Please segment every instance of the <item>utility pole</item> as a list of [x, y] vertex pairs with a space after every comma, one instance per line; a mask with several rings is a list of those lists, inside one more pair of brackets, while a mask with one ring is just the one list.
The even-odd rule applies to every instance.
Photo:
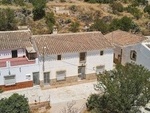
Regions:
[[43, 47], [43, 73], [45, 69], [45, 51], [46, 47]]

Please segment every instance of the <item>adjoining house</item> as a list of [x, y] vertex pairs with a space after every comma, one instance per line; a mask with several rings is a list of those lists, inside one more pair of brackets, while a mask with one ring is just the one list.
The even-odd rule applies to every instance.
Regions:
[[8, 90], [22, 88], [29, 87], [33, 86], [33, 79], [32, 74], [35, 74], [32, 72], [36, 72], [39, 70], [38, 67], [38, 61], [36, 60], [37, 54], [32, 45], [31, 40], [31, 34], [30, 30], [18, 30], [16, 31], [0, 31], [0, 88], [2, 88], [4, 90]]
[[[143, 36], [141, 36], [127, 32], [119, 30], [115, 30], [117, 31], [114, 31], [105, 35], [106, 38], [115, 46], [114, 51], [114, 62], [116, 63], [120, 63], [124, 65], [125, 63], [129, 62], [133, 62], [139, 64], [141, 64], [147, 68], [149, 68], [150, 70], [150, 64], [149, 60], [145, 57], [145, 55], [150, 53], [146, 53], [148, 52], [144, 46], [142, 44], [147, 38]], [[147, 63], [149, 64], [147, 67]]]
[[40, 72], [39, 70], [40, 76], [39, 80], [41, 86], [48, 85], [56, 85], [64, 83], [69, 83], [79, 81], [83, 79], [91, 79], [96, 78], [95, 73], [99, 74], [105, 70], [112, 70], [113, 68], [113, 47], [111, 44], [104, 36], [101, 32], [86, 32], [82, 33], [77, 33], [57, 34], [37, 35], [36, 35], [32, 37], [36, 46], [36, 50], [37, 50], [39, 57], [38, 55], [40, 66]]

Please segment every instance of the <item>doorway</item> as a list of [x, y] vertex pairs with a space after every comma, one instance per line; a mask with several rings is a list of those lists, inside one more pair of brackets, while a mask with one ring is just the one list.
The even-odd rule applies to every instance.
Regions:
[[11, 51], [12, 55], [12, 58], [14, 58], [18, 57], [17, 50], [13, 50]]
[[44, 85], [48, 85], [50, 82], [50, 73], [49, 72], [45, 72], [44, 75]]
[[33, 75], [33, 85], [39, 85], [40, 84], [39, 79], [39, 72], [34, 72]]
[[78, 66], [78, 75], [79, 79], [83, 80], [84, 79], [86, 78], [85, 71], [85, 66]]

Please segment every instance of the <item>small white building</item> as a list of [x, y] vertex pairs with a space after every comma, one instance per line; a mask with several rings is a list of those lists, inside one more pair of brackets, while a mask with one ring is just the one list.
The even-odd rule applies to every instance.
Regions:
[[115, 48], [114, 49], [114, 62], [116, 63], [120, 63], [124, 65], [125, 63], [129, 63], [133, 62], [137, 64], [140, 64], [144, 66], [149, 69], [150, 69], [150, 49], [148, 45], [149, 42], [146, 41], [147, 38], [143, 36], [138, 35], [123, 31], [119, 30], [115, 30], [117, 31], [114, 31], [105, 35], [105, 36], [110, 42], [114, 44]]
[[48, 85], [59, 85], [57, 84], [76, 82], [85, 79], [92, 79], [96, 78], [95, 74], [97, 73], [98, 74], [104, 71], [105, 70], [112, 70], [113, 68], [113, 47], [111, 44], [104, 36], [101, 32], [85, 32], [83, 33], [75, 33], [59, 34], [55, 34], [39, 35], [33, 36], [33, 40], [35, 41], [36, 49], [38, 52], [38, 56], [40, 64], [40, 76], [39, 80], [41, 86]]
[[36, 52], [34, 49], [30, 40], [31, 38], [31, 34], [30, 30], [19, 30], [15, 31], [0, 31], [0, 88], [2, 88], [4, 90], [10, 90], [15, 89], [28, 87], [32, 87], [33, 85], [33, 79], [32, 74], [33, 74], [39, 70], [39, 67], [38, 60], [35, 60], [37, 56]]

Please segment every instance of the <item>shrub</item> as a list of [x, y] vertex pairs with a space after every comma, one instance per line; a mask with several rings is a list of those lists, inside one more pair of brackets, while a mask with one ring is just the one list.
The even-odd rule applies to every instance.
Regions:
[[4, 98], [0, 100], [0, 113], [29, 113], [30, 109], [29, 111], [29, 108], [27, 97], [26, 99], [24, 96], [14, 93], [16, 94], [14, 94], [8, 98]]
[[79, 31], [79, 26], [80, 26], [79, 22], [72, 22], [70, 26], [70, 31], [75, 32]]
[[124, 9], [122, 4], [118, 2], [113, 2], [111, 5], [113, 12], [118, 11], [119, 12], [123, 12], [123, 8]]
[[46, 6], [46, 0], [34, 0], [36, 1], [31, 1], [34, 7], [32, 13], [33, 11], [33, 19], [36, 20], [42, 19], [45, 15], [45, 9], [44, 9]]
[[132, 14], [136, 19], [138, 19], [142, 16], [142, 12], [137, 8], [130, 5], [126, 8], [127, 12], [128, 12]]
[[148, 5], [144, 8], [144, 12], [147, 12], [150, 16], [150, 5]]
[[47, 24], [50, 31], [50, 33], [52, 33], [54, 24], [55, 24], [55, 20], [54, 13], [51, 12], [50, 14], [49, 12], [47, 13], [45, 19], [46, 17], [46, 24]]
[[97, 19], [99, 20], [96, 20], [92, 26], [89, 28], [92, 30], [96, 30], [100, 31], [105, 34], [106, 33], [109, 31], [109, 25], [102, 20], [101, 19]]

